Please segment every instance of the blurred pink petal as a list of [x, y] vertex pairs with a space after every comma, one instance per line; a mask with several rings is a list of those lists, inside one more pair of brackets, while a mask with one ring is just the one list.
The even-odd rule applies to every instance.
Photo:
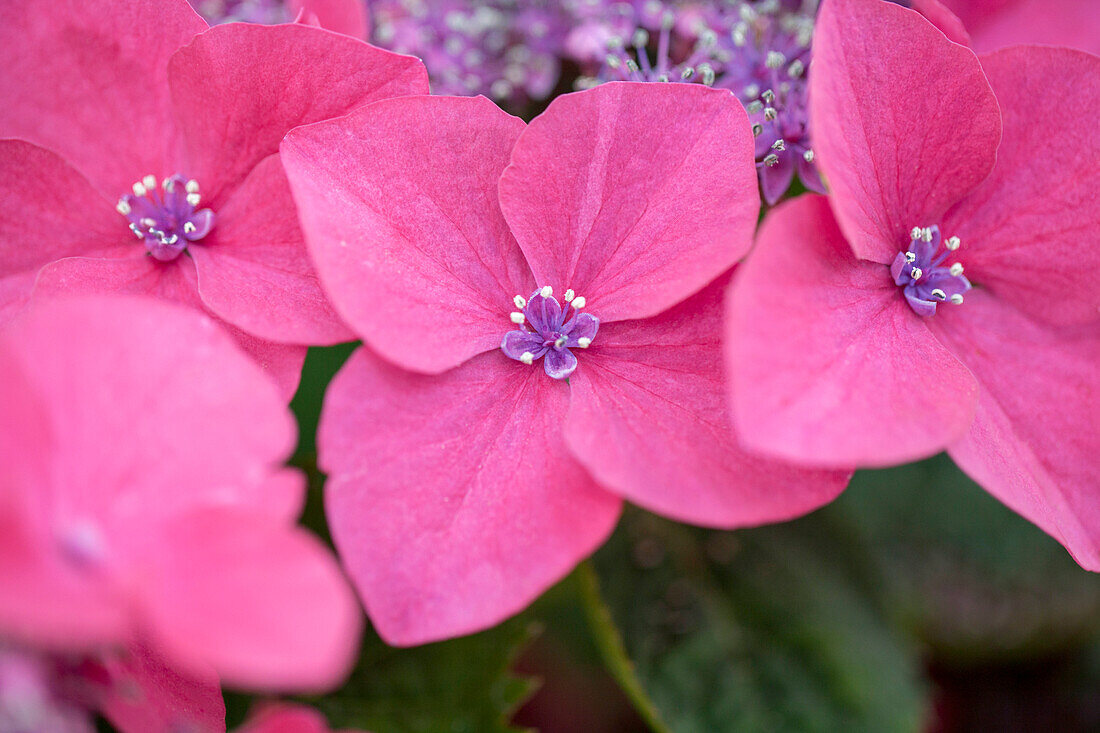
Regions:
[[1038, 43], [1076, 48], [1095, 54], [1100, 53], [1100, 17], [1095, 0], [942, 0], [958, 16], [970, 31], [973, 47], [981, 53], [1016, 44]]

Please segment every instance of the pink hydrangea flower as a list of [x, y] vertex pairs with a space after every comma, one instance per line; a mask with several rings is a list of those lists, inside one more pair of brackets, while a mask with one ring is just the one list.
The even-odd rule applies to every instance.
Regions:
[[[811, 95], [819, 161], [832, 191], [831, 198], [800, 198], [765, 220], [756, 246], [730, 290], [727, 334], [733, 413], [747, 444], [769, 455], [826, 465], [884, 465], [909, 461], [946, 449], [963, 469], [996, 496], [1061, 541], [1084, 567], [1100, 570], [1100, 521], [1096, 478], [1100, 473], [1100, 279], [1100, 211], [1093, 191], [1100, 144], [1093, 121], [1100, 115], [1100, 59], [1082, 52], [1054, 47], [1015, 47], [978, 58], [910, 10], [876, 0], [828, 0], [819, 15]], [[1075, 113], [1052, 130], [1041, 98], [1072, 104]]]
[[421, 63], [301, 23], [268, 27], [234, 23], [209, 29], [184, 0], [138, 0], [123, 4], [101, 0], [84, 0], [78, 3], [12, 3], [0, 28], [0, 63], [6, 70], [4, 103], [0, 108], [0, 137], [0, 161], [0, 322], [22, 307], [33, 292], [107, 291], [151, 294], [187, 304], [216, 316], [278, 380], [289, 397], [297, 383], [306, 345], [335, 343], [351, 336], [327, 302], [308, 257], [278, 154], [278, 143], [292, 126], [342, 114], [369, 101], [428, 90]]
[[317, 540], [293, 524], [305, 497], [301, 475], [281, 467], [295, 443], [295, 425], [274, 385], [212, 319], [180, 306], [132, 296], [98, 296], [35, 304], [0, 332], [0, 525], [0, 635], [26, 645], [77, 652], [145, 644], [182, 672], [212, 670], [232, 685], [262, 688], [320, 688], [336, 683], [354, 658], [360, 623], [354, 599], [335, 562]]
[[281, 148], [314, 259], [335, 305], [368, 345], [354, 354], [328, 392], [319, 435], [320, 462], [329, 477], [325, 504], [335, 542], [378, 630], [391, 643], [412, 644], [478, 630], [517, 612], [601, 543], [616, 523], [622, 497], [678, 519], [728, 528], [795, 517], [831, 499], [846, 483], [847, 473], [802, 470], [744, 454], [728, 430], [719, 342], [723, 275], [749, 248], [759, 205], [748, 117], [732, 93], [698, 86], [619, 82], [558, 98], [528, 127], [482, 98], [415, 97], [373, 104], [342, 119], [295, 130]]

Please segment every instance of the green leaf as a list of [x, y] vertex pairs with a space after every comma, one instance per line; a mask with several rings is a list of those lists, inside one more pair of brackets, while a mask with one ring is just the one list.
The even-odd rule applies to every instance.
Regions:
[[872, 579], [853, 573], [851, 559], [858, 556], [829, 523], [816, 516], [786, 525], [730, 533], [693, 529], [635, 511], [626, 513], [618, 531], [593, 560], [600, 591], [588, 597], [595, 633], [609, 667], [631, 697], [656, 731], [711, 733], [726, 731], [917, 731], [926, 708], [914, 652], [887, 625], [870, 592]]
[[514, 733], [518, 730], [507, 723], [512, 714], [536, 689], [535, 681], [514, 675], [509, 670], [516, 656], [538, 632], [538, 625], [521, 616], [485, 632], [466, 637], [412, 648], [392, 648], [368, 630], [359, 662], [347, 684], [334, 693], [310, 701], [327, 715], [332, 728], [355, 728], [380, 733]]
[[941, 658], [970, 664], [1035, 658], [1079, 645], [1100, 630], [1100, 576], [1080, 569], [1061, 545], [980, 488], [943, 455], [920, 463], [886, 470], [858, 472], [844, 495], [825, 511], [860, 536], [869, 556], [879, 563], [890, 605], [897, 617]]

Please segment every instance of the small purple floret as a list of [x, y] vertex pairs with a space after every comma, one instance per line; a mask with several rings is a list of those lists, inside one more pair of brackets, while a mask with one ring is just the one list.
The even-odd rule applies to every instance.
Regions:
[[198, 184], [194, 181], [177, 174], [163, 180], [161, 187], [157, 187], [155, 177], [149, 176], [134, 184], [134, 193], [122, 196], [117, 207], [119, 212], [127, 218], [131, 230], [145, 245], [150, 255], [161, 261], [171, 261], [180, 255], [190, 243], [203, 239], [214, 226], [214, 212], [207, 208], [197, 209], [200, 199]]
[[947, 263], [948, 259], [959, 246], [958, 238], [943, 240], [938, 226], [914, 228], [911, 233], [911, 242], [907, 252], [899, 252], [891, 267], [891, 274], [896, 284], [902, 288], [906, 299], [913, 310], [922, 317], [935, 315], [938, 303], [948, 301], [957, 304], [963, 303], [963, 294], [971, 288], [971, 284], [962, 273], [962, 263]]
[[529, 365], [542, 357], [546, 374], [555, 379], [567, 379], [577, 367], [578, 361], [571, 349], [588, 347], [595, 337], [599, 326], [599, 319], [581, 310], [574, 304], [581, 299], [574, 299], [571, 293], [566, 293], [566, 305], [564, 309], [550, 293], [549, 288], [539, 288], [525, 302], [517, 296], [517, 305], [523, 301], [522, 311], [523, 321], [519, 329], [507, 332], [502, 340], [501, 349], [508, 357]]

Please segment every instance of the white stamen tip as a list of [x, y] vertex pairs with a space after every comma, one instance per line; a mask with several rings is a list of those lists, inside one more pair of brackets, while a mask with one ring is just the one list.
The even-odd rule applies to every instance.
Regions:
[[910, 251], [906, 251], [904, 256], [907, 262], [911, 263], [915, 262], [916, 257], [915, 253]]
[[145, 196], [147, 191], [146, 187], [140, 181], [133, 184], [132, 189], [135, 195], [139, 197]]
[[919, 227], [914, 227], [911, 231], [910, 235], [912, 240], [917, 240], [922, 238], [922, 229]]
[[174, 183], [173, 179], [169, 178], [164, 178], [162, 181], [162, 187], [165, 191], [170, 192], [174, 189]]
[[945, 247], [949, 250], [953, 251], [958, 249], [961, 244], [961, 240], [956, 236], [952, 236], [946, 240]]
[[199, 190], [199, 185], [197, 181], [193, 179], [191, 179], [186, 182], [185, 186], [185, 190], [189, 193], [197, 193]]
[[572, 301], [572, 306], [577, 309], [581, 309], [585, 307], [586, 301], [585, 297], [581, 296], [579, 297], [575, 297]]
[[189, 221], [184, 223], [183, 229], [186, 234], [190, 234], [195, 232], [197, 228], [192, 222]]
[[945, 301], [947, 297], [945, 292], [941, 289], [936, 288], [930, 293], [933, 297], [941, 301]]
[[553, 294], [553, 290], [551, 286], [543, 286], [539, 292], [542, 297], [547, 298]]
[[963, 303], [963, 298], [962, 294], [953, 294], [950, 299], [952, 303], [957, 305]]
[[587, 348], [591, 345], [592, 338], [582, 337], [578, 339], [578, 346], [581, 348]]
[[918, 280], [923, 276], [923, 271], [919, 268], [913, 267], [910, 273], [910, 277], [914, 280]]
[[525, 315], [521, 312], [512, 312], [510, 315], [511, 322], [518, 325], [522, 325], [525, 321]]
[[515, 306], [519, 309], [523, 309], [526, 305], [526, 300], [520, 295], [516, 295], [513, 300]]
[[192, 206], [198, 206], [201, 199], [200, 194], [196, 193], [189, 193], [186, 197], [186, 202]]
[[963, 274], [964, 268], [961, 263], [955, 263], [951, 265], [949, 270], [951, 275], [957, 277]]
[[142, 180], [143, 184], [146, 189], [151, 189], [156, 187], [156, 177], [150, 174], [145, 176]]
[[555, 348], [561, 348], [566, 345], [568, 339], [564, 336], [560, 336], [555, 342]]
[[933, 234], [931, 228], [924, 228], [922, 231], [922, 239], [927, 243], [931, 242], [933, 238]]
[[519, 360], [523, 363], [527, 365], [533, 364], [534, 357], [531, 352], [525, 352], [521, 355]]
[[566, 302], [570, 302], [574, 300], [575, 296], [575, 292], [571, 289], [567, 289], [563, 296], [563, 297]]
[[116, 209], [121, 215], [128, 216], [132, 211], [132, 207], [124, 200], [120, 199], [116, 205]]
[[811, 163], [814, 161], [815, 155], [813, 150], [806, 150], [803, 154], [803, 158], [807, 163]]

